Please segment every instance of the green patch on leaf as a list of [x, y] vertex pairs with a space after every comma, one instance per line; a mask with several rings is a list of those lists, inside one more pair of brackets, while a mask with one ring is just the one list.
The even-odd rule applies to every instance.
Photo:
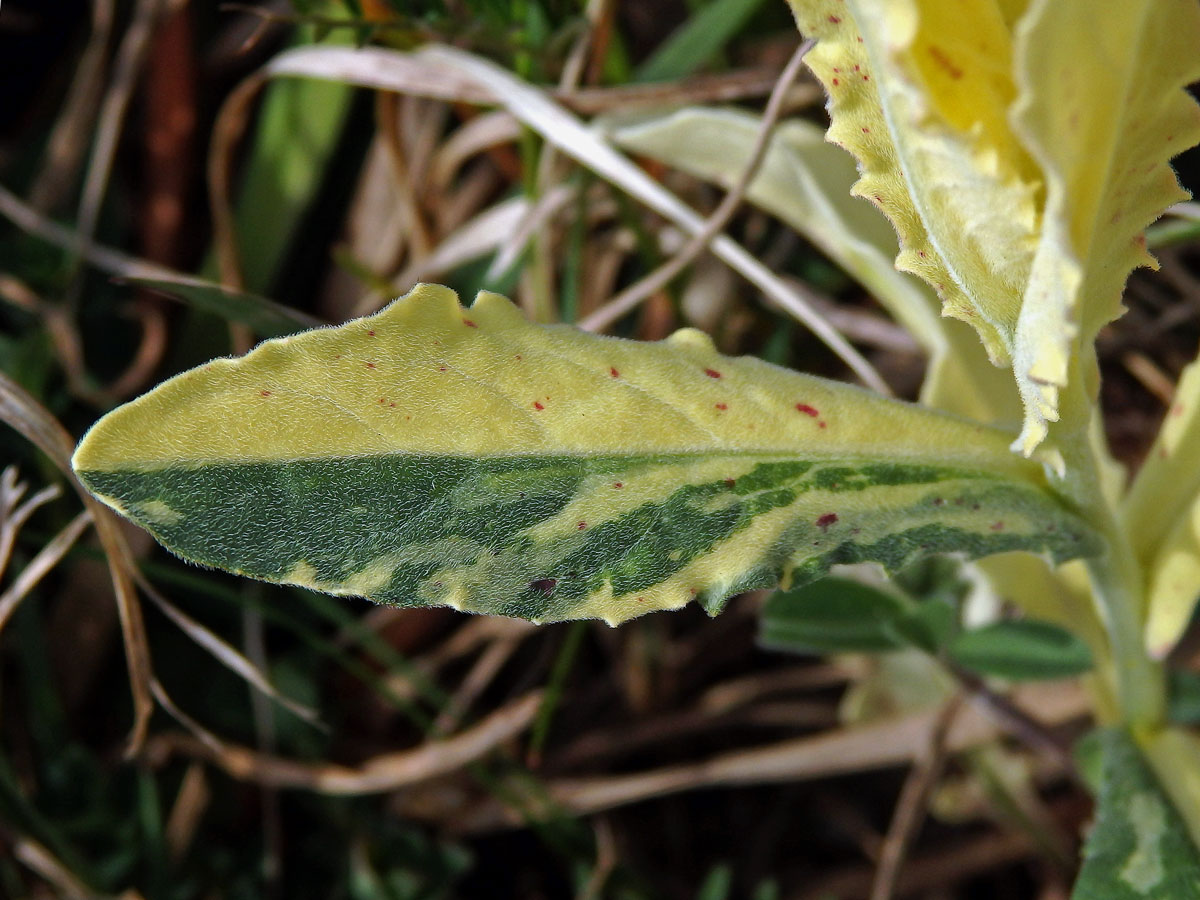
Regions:
[[1192, 900], [1200, 897], [1200, 857], [1184, 825], [1155, 780], [1130, 737], [1122, 731], [1114, 730], [1102, 734], [1103, 778], [1094, 825], [1084, 851], [1084, 864], [1072, 895], [1073, 900]]

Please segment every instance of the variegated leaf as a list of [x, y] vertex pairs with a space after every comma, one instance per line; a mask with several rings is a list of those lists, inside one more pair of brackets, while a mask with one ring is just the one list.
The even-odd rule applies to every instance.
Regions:
[[1188, 0], [1128, 0], [1105, 7], [1101, 15], [1090, 0], [1033, 0], [1017, 26], [1016, 80], [1021, 92], [1013, 109], [1014, 127], [1040, 169], [1045, 195], [1039, 241], [1023, 298], [1013, 351], [1015, 369], [1028, 415], [1020, 443], [1026, 453], [1046, 435], [1047, 421], [1057, 420], [1060, 391], [1066, 387], [1081, 346], [1089, 349], [1100, 327], [1121, 314], [1121, 296], [1131, 268], [1156, 264], [1145, 249], [1144, 229], [1170, 205], [1186, 197], [1169, 164], [1170, 158], [1200, 141], [1200, 109], [1184, 89], [1200, 77], [1200, 7]]
[[182, 375], [102, 419], [80, 443], [73, 465], [88, 488], [185, 558], [255, 577], [400, 605], [433, 604], [544, 620], [597, 616], [614, 623], [651, 610], [680, 607], [693, 597], [714, 613], [732, 593], [777, 582], [811, 581], [835, 563], [873, 560], [895, 568], [926, 552], [960, 551], [971, 557], [1021, 548], [1063, 559], [1097, 551], [1088, 527], [1048, 491], [1041, 466], [1008, 454], [1004, 433], [747, 358], [722, 358], [700, 332], [684, 331], [654, 345], [529, 324], [508, 300], [485, 293], [466, 311], [449, 289], [423, 285], [375, 316], [264, 343], [241, 360], [218, 360]]
[[791, 0], [801, 31], [819, 41], [805, 59], [829, 92], [830, 140], [850, 150], [859, 160], [862, 176], [854, 190], [880, 207], [894, 223], [901, 241], [897, 267], [921, 276], [939, 291], [946, 314], [965, 320], [976, 328], [995, 362], [1008, 363], [1019, 310], [1019, 300], [1037, 239], [1036, 171], [1007, 125], [1007, 109], [1016, 93], [1011, 74], [1011, 34], [993, 0], [970, 0], [949, 10], [937, 10], [935, 0]]

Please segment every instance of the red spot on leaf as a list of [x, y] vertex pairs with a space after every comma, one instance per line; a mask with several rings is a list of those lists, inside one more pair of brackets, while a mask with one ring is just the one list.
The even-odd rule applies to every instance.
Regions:
[[841, 83], [840, 82], [838, 78], [833, 78], [831, 82], [833, 86], [837, 86]]
[[462, 321], [467, 327], [476, 328], [478, 327], [476, 323], [469, 319], [464, 318]]
[[386, 398], [381, 398], [377, 401], [381, 404], [386, 404]]
[[516, 354], [515, 357], [516, 360], [521, 361], [524, 357], [520, 354]]
[[614, 367], [610, 367], [610, 376], [613, 378], [619, 378], [619, 371]]
[[715, 403], [715, 408], [723, 411], [727, 409], [727, 404], [723, 403]]
[[365, 367], [369, 369], [374, 369], [376, 368], [376, 364], [369, 362], [365, 364]]
[[373, 330], [368, 330], [367, 335], [370, 336], [374, 337], [377, 333]]
[[870, 79], [869, 75], [867, 74], [863, 74], [862, 76], [862, 80], [865, 81], [869, 81]]
[[586, 521], [580, 521], [577, 525], [577, 530], [585, 530], [587, 526]]
[[439, 372], [445, 372], [449, 369], [445, 366], [439, 366], [438, 369]]
[[533, 401], [533, 405], [536, 410], [541, 411], [545, 408], [542, 403], [538, 401]]
[[1003, 521], [997, 521], [990, 526], [990, 530], [995, 531], [1003, 531], [1005, 526]]
[[389, 408], [396, 408], [397, 404], [394, 402], [393, 402], [389, 404]]
[[725, 486], [732, 489], [736, 486], [736, 480], [732, 478], [725, 478], [724, 481]]
[[863, 133], [869, 133], [869, 129], [870, 128], [864, 127], [861, 129]]
[[619, 489], [623, 488], [623, 483], [621, 482], [615, 482], [613, 485], [614, 488]]
[[707, 367], [704, 371], [707, 376], [711, 378], [718, 379], [722, 377], [722, 374], [718, 371]]
[[828, 16], [828, 21], [832, 24], [840, 24], [841, 18], [833, 15]]
[[827, 529], [838, 521], [838, 514], [831, 512], [821, 515], [816, 521], [816, 525], [824, 530]]
[[818, 422], [818, 425], [820, 429], [826, 429], [827, 427], [827, 423], [823, 420], [822, 420]]
[[801, 413], [815, 418], [819, 415], [819, 411], [814, 407], [810, 405], [801, 403], [797, 403], [795, 406], [796, 410]]
[[268, 390], [262, 390], [259, 394], [263, 397], [267, 397], [271, 396], [272, 392]]
[[964, 74], [963, 70], [958, 66], [937, 46], [931, 46], [928, 51], [935, 63], [943, 69], [949, 77], [955, 80], [960, 80]]

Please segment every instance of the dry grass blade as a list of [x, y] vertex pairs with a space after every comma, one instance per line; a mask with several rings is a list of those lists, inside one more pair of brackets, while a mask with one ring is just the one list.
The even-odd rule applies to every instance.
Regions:
[[512, 115], [504, 110], [496, 110], [476, 116], [457, 128], [440, 146], [430, 168], [431, 191], [438, 193], [447, 191], [455, 176], [467, 160], [492, 147], [516, 141], [521, 133], [520, 125]]
[[443, 734], [455, 728], [471, 706], [491, 683], [522, 641], [524, 635], [516, 635], [509, 638], [494, 641], [477, 659], [465, 676], [457, 690], [434, 721], [433, 734]]
[[9, 619], [20, 603], [36, 585], [64, 556], [91, 522], [90, 512], [85, 509], [76, 515], [69, 524], [45, 545], [25, 567], [5, 592], [0, 595], [0, 631], [3, 630]]
[[88, 887], [44, 846], [35, 840], [23, 836], [15, 839], [13, 849], [13, 857], [57, 889], [61, 896], [73, 900], [97, 900], [102, 896]]
[[356, 768], [330, 764], [311, 764], [260, 753], [248, 748], [231, 745], [218, 746], [183, 735], [164, 735], [153, 738], [150, 747], [151, 758], [161, 760], [174, 751], [207, 759], [235, 778], [269, 787], [309, 790], [330, 795], [358, 795], [389, 792], [449, 773], [478, 760], [501, 744], [518, 735], [530, 725], [541, 702], [541, 691], [535, 691], [500, 708], [472, 727], [450, 738], [430, 741], [414, 749], [375, 756]]
[[[216, 282], [183, 273], [165, 266], [95, 243], [82, 243], [80, 235], [74, 230], [51, 220], [21, 200], [9, 190], [0, 185], [0, 214], [27, 233], [67, 251], [79, 246], [82, 258], [101, 271], [122, 279], [153, 281], [185, 288], [212, 290], [222, 290], [223, 286]], [[298, 327], [311, 328], [327, 324], [307, 314], [272, 302], [263, 298], [255, 298], [256, 302], [265, 305], [282, 316], [296, 322]]]
[[17, 471], [15, 466], [9, 465], [0, 474], [0, 575], [4, 572], [10, 559], [17, 534], [35, 510], [58, 497], [61, 492], [57, 485], [50, 485], [41, 489], [18, 506], [27, 489], [27, 485], [17, 481]]
[[[577, 113], [591, 115], [618, 109], [738, 101], [768, 95], [779, 78], [778, 70], [761, 68], [695, 77], [687, 81], [550, 91], [554, 99]], [[487, 83], [428, 66], [414, 56], [381, 50], [384, 57], [401, 56], [401, 62], [388, 62], [390, 81], [404, 83], [403, 87], [379, 86], [433, 99], [482, 105], [494, 104], [498, 99]], [[319, 76], [350, 83], [360, 83], [356, 78], [373, 65], [370, 59], [354, 58], [365, 51], [346, 48], [310, 47], [290, 51], [287, 55], [315, 50], [336, 51], [329, 55], [327, 74]], [[818, 101], [823, 95], [816, 83], [806, 83], [792, 88], [786, 99], [789, 107], [807, 106]], [[379, 48], [366, 48], [367, 53]]]
[[[550, 797], [565, 810], [575, 814], [587, 814], [676, 793], [717, 786], [788, 783], [911, 764], [926, 752], [940, 712], [930, 710], [722, 755], [704, 761], [664, 767], [638, 773], [596, 777], [547, 779], [544, 785]], [[1030, 684], [1016, 691], [1014, 704], [1045, 726], [1060, 724], [1086, 715], [1090, 708], [1088, 696], [1079, 684]], [[946, 739], [947, 752], [958, 752], [996, 739], [1006, 733], [986, 705], [975, 700], [954, 719]], [[464, 831], [487, 830], [518, 823], [509, 810], [491, 802], [480, 804], [453, 823]]]
[[703, 229], [666, 263], [623, 291], [579, 324], [584, 330], [601, 330], [610, 326], [646, 299], [663, 288], [697, 258], [726, 227], [739, 207], [763, 160], [781, 110], [784, 96], [800, 71], [804, 57], [814, 44], [811, 39], [802, 43], [793, 54], [770, 97], [749, 159], [737, 182], [709, 217]]
[[[156, 677], [151, 677], [150, 688], [154, 699], [177, 721], [193, 734], [196, 741], [211, 752], [217, 754], [224, 752], [226, 745], [215, 735], [206, 729], [179, 708]], [[163, 751], [158, 743], [152, 741], [146, 748], [145, 756], [152, 761], [156, 758], [156, 753], [162, 755]]]
[[946, 740], [951, 726], [962, 707], [963, 697], [958, 693], [943, 705], [934, 724], [926, 751], [914, 764], [904, 784], [882, 849], [870, 900], [890, 900], [895, 895], [898, 877], [909, 847], [925, 817], [930, 794], [943, 768], [947, 754]]
[[50, 413], [4, 373], [0, 372], [0, 418], [49, 456], [78, 493], [91, 517], [106, 555], [117, 600], [134, 705], [134, 724], [128, 741], [127, 754], [135, 755], [143, 744], [153, 708], [150, 684], [152, 678], [149, 650], [140, 606], [133, 583], [133, 564], [127, 544], [112, 513], [83, 488], [75, 477], [70, 464], [75, 442]]
[[[435, 277], [462, 264], [479, 258], [495, 250], [521, 224], [530, 203], [523, 197], [513, 197], [481, 211], [444, 238], [428, 256], [410, 263], [392, 281], [397, 296], [405, 293], [417, 282]], [[359, 302], [352, 313], [356, 316], [366, 315], [378, 306], [373, 294]]]
[[1200, 202], [1189, 201], [1175, 204], [1166, 210], [1165, 215], [1169, 215], [1193, 221], [1200, 221]]
[[313, 726], [325, 731], [329, 728], [322, 723], [316, 710], [294, 701], [278, 691], [255, 665], [234, 647], [179, 609], [164, 596], [138, 572], [136, 576], [137, 583], [160, 611], [195, 642], [206, 650], [223, 665], [263, 694]]
[[[704, 219], [568, 112], [555, 104], [540, 91], [489, 62], [461, 51], [439, 46], [424, 49], [417, 55], [435, 65], [448, 66], [471, 74], [480, 81], [488, 84], [513, 114], [550, 144], [672, 221], [692, 237], [703, 234], [706, 224]], [[711, 241], [711, 251], [800, 321], [836, 354], [869, 386], [884, 394], [890, 394], [888, 386], [870, 364], [832, 326], [781, 279], [732, 239], [722, 234]]]
[[[468, 82], [487, 86], [494, 102], [499, 102], [548, 143], [666, 217], [692, 236], [704, 231], [705, 220], [543, 92], [480, 57], [445, 46], [431, 46], [411, 55], [377, 48], [300, 47], [281, 54], [259, 72], [260, 77], [294, 76], [320, 78], [372, 88], [405, 92], [412, 91], [418, 69], [422, 80], [434, 79], [443, 83], [446, 97]], [[766, 294], [774, 302], [805, 325], [855, 372], [864, 383], [883, 394], [891, 394], [888, 386], [866, 359], [835, 329], [779, 277], [732, 239], [722, 235], [712, 241], [711, 251]]]
[[78, 233], [83, 244], [90, 243], [95, 233], [105, 192], [110, 178], [118, 144], [142, 62], [146, 55], [156, 22], [168, 4], [178, 5], [179, 0], [138, 0], [132, 17], [123, 37], [115, 59], [111, 80], [100, 107], [97, 119], [97, 132], [83, 188], [78, 215]]
[[212, 792], [209, 787], [203, 764], [194, 761], [186, 769], [173, 805], [167, 819], [164, 835], [169, 857], [174, 862], [178, 862], [184, 855], [192, 843], [198, 828], [212, 798]]
[[558, 185], [542, 193], [531, 207], [527, 209], [522, 220], [499, 247], [484, 277], [490, 281], [500, 278], [512, 266], [518, 261], [530, 239], [546, 232], [546, 227], [551, 219], [564, 209], [576, 196], [575, 188], [564, 185]]
[[104, 82], [103, 74], [115, 16], [115, 0], [94, 0], [91, 4], [91, 29], [86, 47], [79, 60], [60, 115], [56, 122], [45, 151], [45, 161], [30, 191], [31, 204], [39, 210], [53, 210], [63, 203], [76, 184], [77, 171], [87, 147], [94, 123]]

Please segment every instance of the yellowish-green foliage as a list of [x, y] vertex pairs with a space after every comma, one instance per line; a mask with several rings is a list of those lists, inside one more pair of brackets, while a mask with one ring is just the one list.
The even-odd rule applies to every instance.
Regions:
[[656, 345], [599, 337], [564, 326], [534, 326], [504, 298], [485, 293], [467, 310], [447, 288], [423, 286], [375, 316], [266, 343], [241, 360], [218, 360], [179, 376], [100, 421], [78, 446], [73, 465], [93, 492], [189, 559], [266, 579], [403, 604], [438, 603], [541, 620], [598, 616], [611, 622], [696, 600], [715, 612], [729, 595], [750, 587], [812, 580], [837, 562], [877, 561], [894, 568], [927, 553], [957, 549], [971, 556], [1022, 548], [1066, 559], [1096, 549], [1087, 529], [1047, 488], [1041, 466], [1006, 452], [1007, 433], [746, 358], [723, 358], [704, 334], [687, 329]]
[[[915, 333], [932, 358], [920, 408], [715, 350], [708, 337], [689, 329], [648, 345], [528, 323], [504, 298], [484, 293], [466, 310], [448, 289], [424, 285], [375, 316], [266, 343], [240, 360], [219, 360], [179, 376], [101, 420], [78, 446], [73, 465], [90, 490], [187, 559], [264, 579], [399, 605], [432, 604], [546, 620], [597, 616], [611, 623], [696, 600], [712, 613], [740, 590], [819, 579], [836, 563], [878, 562], [891, 571], [927, 554], [954, 551], [971, 558], [1024, 550], [983, 566], [995, 586], [1030, 611], [1073, 628], [1093, 649], [1100, 716], [1127, 724], [1160, 781], [1140, 770], [1106, 792], [1080, 898], [1140, 865], [1119, 896], [1175, 898], [1200, 864], [1173, 817], [1177, 810], [1200, 843], [1200, 749], [1189, 735], [1165, 726], [1165, 671], [1158, 662], [1178, 640], [1200, 594], [1200, 375], [1191, 367], [1150, 459], [1128, 496], [1103, 443], [1094, 337], [1116, 315], [1129, 271], [1151, 264], [1142, 230], [1182, 195], [1168, 159], [1200, 140], [1200, 113], [1183, 88], [1200, 73], [1200, 10], [1192, 0], [1139, 0], [1105, 5], [1069, 0], [791, 0], [802, 33], [818, 40], [807, 61], [830, 95], [828, 139], [853, 153], [859, 172], [800, 123], [780, 127], [747, 196], [807, 235]], [[694, 112], [611, 127], [618, 141], [704, 177], [734, 184], [756, 138], [757, 125], [730, 113]], [[1110, 767], [1119, 779], [1134, 746], [1118, 735], [1109, 745]], [[856, 176], [853, 192], [877, 206], [895, 225], [895, 237], [845, 192]], [[927, 281], [938, 298], [885, 266], [894, 265]]]
[[1095, 394], [1093, 340], [1099, 328], [1119, 313], [1121, 292], [1131, 267], [1153, 263], [1140, 242], [1143, 228], [1183, 195], [1168, 164], [1170, 157], [1200, 140], [1200, 113], [1183, 88], [1200, 75], [1200, 10], [1186, 0], [1142, 0], [1101, 6], [1082, 0], [936, 2], [932, 0], [792, 0], [802, 32], [820, 39], [808, 60], [830, 94], [831, 139], [853, 152], [863, 168], [856, 192], [876, 202], [895, 223], [902, 243], [896, 265], [921, 276], [937, 289], [947, 313], [975, 326], [994, 361], [1012, 366], [1025, 408], [1025, 425], [1017, 446], [1028, 455], [1047, 436], [1048, 424], [1060, 418], [1060, 392], [1070, 387], [1087, 399]]
[[1146, 642], [1150, 652], [1161, 657], [1172, 649], [1192, 616], [1200, 590], [1200, 363], [1194, 363], [1183, 372], [1174, 399], [1147, 462], [1133, 484], [1124, 507], [1125, 521], [1134, 549], [1148, 574]]

